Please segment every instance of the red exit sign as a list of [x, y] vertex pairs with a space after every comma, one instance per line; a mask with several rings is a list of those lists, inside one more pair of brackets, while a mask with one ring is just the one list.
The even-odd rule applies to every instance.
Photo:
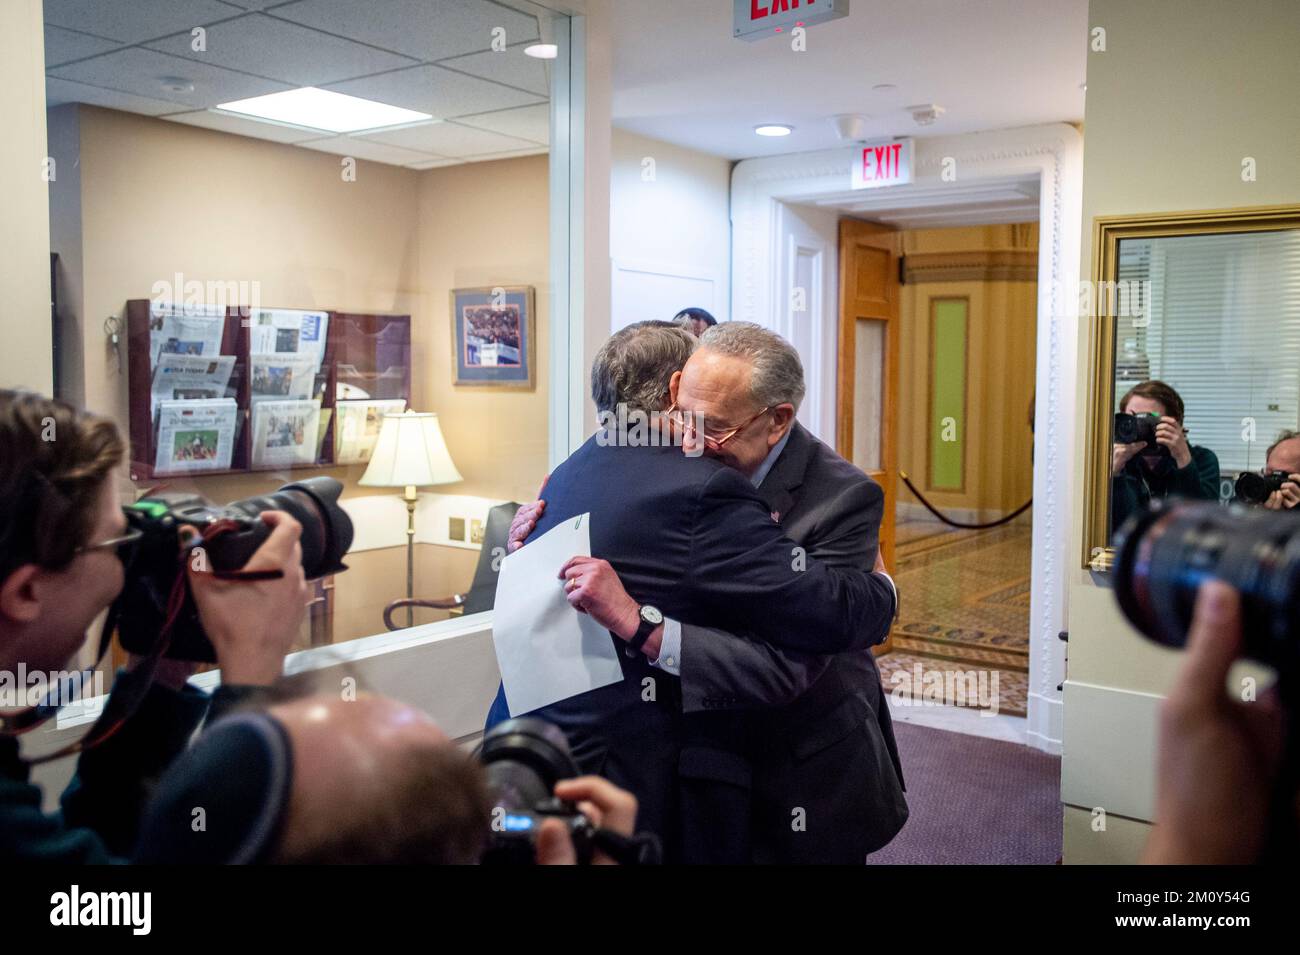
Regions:
[[793, 27], [805, 27], [829, 20], [847, 16], [849, 11], [849, 0], [733, 0], [733, 36], [750, 41], [773, 35], [788, 34]]
[[851, 188], [856, 190], [903, 184], [912, 182], [912, 171], [914, 140], [909, 139], [870, 144], [855, 148], [851, 179]]

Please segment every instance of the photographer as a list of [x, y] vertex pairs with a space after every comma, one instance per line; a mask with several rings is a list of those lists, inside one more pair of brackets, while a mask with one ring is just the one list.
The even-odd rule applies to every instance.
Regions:
[[[486, 847], [495, 809], [487, 770], [470, 754], [456, 746], [426, 713], [399, 701], [364, 692], [349, 700], [321, 689], [266, 705], [245, 707], [212, 725], [163, 777], [142, 825], [137, 858], [145, 863], [386, 864], [469, 864], [478, 862]], [[553, 794], [577, 807], [592, 823], [627, 837], [633, 834], [637, 805], [634, 796], [595, 776], [556, 780]], [[529, 858], [546, 865], [575, 865], [578, 854], [568, 830], [558, 818], [544, 820]], [[195, 829], [192, 825], [193, 806], [223, 806], [223, 825]], [[613, 862], [598, 851], [591, 860], [597, 864]]]
[[1292, 509], [1300, 505], [1300, 432], [1285, 430], [1267, 451], [1265, 473], [1284, 472], [1287, 476], [1279, 490], [1272, 492], [1262, 506], [1274, 510]]
[[[191, 589], [205, 630], [214, 647], [224, 682], [212, 699], [185, 683], [195, 665], [173, 660], [160, 660], [151, 686], [142, 685], [136, 657], [116, 678], [106, 709], [124, 697], [142, 701], [111, 737], [81, 754], [73, 781], [63, 795], [61, 813], [43, 814], [40, 788], [31, 784], [12, 729], [0, 738], [0, 858], [72, 863], [120, 862], [135, 841], [139, 816], [151, 782], [181, 750], [213, 702], [220, 706], [240, 697], [246, 688], [274, 682], [304, 613], [306, 599], [297, 522], [281, 513], [263, 515], [272, 532], [245, 568], [272, 572], [270, 580], [222, 581], [187, 564]], [[134, 542], [118, 500], [116, 471], [124, 457], [124, 446], [113, 422], [31, 393], [0, 390], [0, 672], [61, 672], [78, 653], [94, 620], [114, 601], [123, 586]]]
[[1112, 528], [1119, 528], [1128, 516], [1145, 509], [1152, 500], [1173, 497], [1192, 499], [1215, 500], [1219, 497], [1219, 463], [1216, 455], [1208, 448], [1190, 445], [1183, 427], [1184, 406], [1181, 398], [1173, 388], [1162, 382], [1153, 380], [1140, 383], [1126, 393], [1120, 403], [1121, 414], [1157, 417], [1153, 440], [1113, 444], [1112, 473]]

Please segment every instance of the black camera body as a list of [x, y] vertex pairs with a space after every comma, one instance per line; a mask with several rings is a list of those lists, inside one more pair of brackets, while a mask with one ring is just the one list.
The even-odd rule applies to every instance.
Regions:
[[482, 857], [483, 863], [529, 865], [535, 863], [537, 835], [544, 820], [557, 817], [568, 828], [579, 863], [589, 863], [593, 854], [595, 829], [588, 818], [573, 805], [557, 799], [553, 794], [555, 782], [581, 774], [563, 732], [552, 724], [534, 717], [520, 717], [504, 721], [487, 732], [475, 754], [485, 768], [493, 804], [488, 841]]
[[1262, 475], [1252, 472], [1242, 472], [1235, 483], [1235, 498], [1244, 503], [1256, 505], [1263, 504], [1274, 493], [1280, 490], [1282, 486], [1289, 478], [1288, 472], [1281, 470], [1275, 470]]
[[[142, 535], [127, 573], [124, 587], [113, 606], [109, 620], [116, 620], [121, 644], [129, 652], [144, 655], [154, 651], [166, 625], [172, 593], [187, 562], [202, 571], [227, 572], [241, 570], [272, 531], [259, 516], [269, 510], [288, 511], [302, 526], [301, 545], [304, 570], [308, 580], [347, 569], [341, 560], [352, 543], [353, 529], [350, 519], [337, 503], [343, 485], [333, 478], [317, 477], [284, 486], [271, 494], [248, 498], [220, 507], [193, 493], [166, 492], [149, 495], [124, 509], [129, 524]], [[199, 662], [215, 662], [215, 652], [203, 630], [186, 579], [184, 599], [168, 631], [167, 657]], [[195, 527], [201, 536], [183, 548], [178, 533], [183, 524]]]
[[1168, 449], [1156, 442], [1156, 427], [1160, 419], [1150, 414], [1136, 414], [1116, 412], [1114, 422], [1114, 442], [1121, 444], [1144, 443], [1147, 447], [1145, 453], [1157, 449], [1161, 452], [1168, 453]]

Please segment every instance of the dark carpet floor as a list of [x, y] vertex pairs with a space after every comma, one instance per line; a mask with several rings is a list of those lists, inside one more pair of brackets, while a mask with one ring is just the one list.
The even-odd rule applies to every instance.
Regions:
[[1060, 759], [1027, 746], [894, 722], [907, 788], [909, 821], [890, 844], [867, 859], [870, 864], [1055, 864], [1062, 854], [1062, 808], [1060, 802]]

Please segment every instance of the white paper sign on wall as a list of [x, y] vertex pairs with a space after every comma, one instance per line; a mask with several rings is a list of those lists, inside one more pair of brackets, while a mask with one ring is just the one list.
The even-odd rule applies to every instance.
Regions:
[[752, 41], [776, 35], [788, 35], [791, 28], [798, 26], [806, 27], [822, 22], [847, 16], [849, 12], [849, 0], [733, 0], [733, 36], [748, 41]]

